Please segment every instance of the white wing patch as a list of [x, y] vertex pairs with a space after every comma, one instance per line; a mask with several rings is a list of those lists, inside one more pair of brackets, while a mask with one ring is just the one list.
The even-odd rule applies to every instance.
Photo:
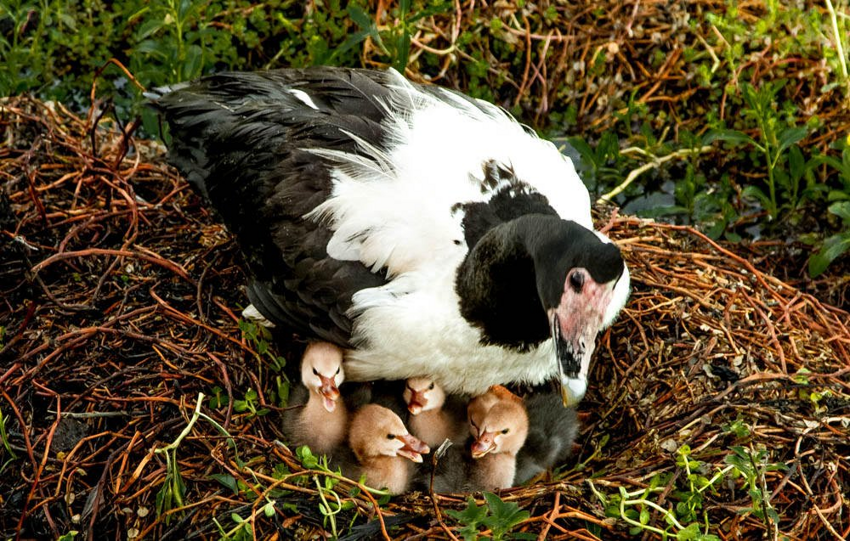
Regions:
[[390, 276], [438, 265], [466, 251], [453, 242], [464, 237], [460, 221], [452, 216], [451, 209], [456, 203], [487, 201], [498, 188], [482, 189], [484, 178], [483, 163], [495, 160], [512, 168], [518, 178], [545, 196], [561, 217], [591, 228], [589, 195], [570, 162], [551, 143], [536, 138], [500, 109], [485, 102], [473, 103], [449, 91], [441, 91], [437, 97], [421, 92], [395, 72], [394, 101], [385, 105], [388, 115], [385, 125], [389, 143], [385, 151], [358, 139], [359, 154], [320, 150], [312, 151], [340, 163], [332, 173], [334, 187], [331, 197], [307, 217], [328, 219], [335, 233], [328, 248], [329, 256], [345, 260], [359, 260], [374, 270], [386, 268]]
[[305, 91], [298, 89], [289, 89], [289, 91], [293, 96], [304, 104], [313, 109], [318, 111], [318, 108], [315, 104], [312, 99]]

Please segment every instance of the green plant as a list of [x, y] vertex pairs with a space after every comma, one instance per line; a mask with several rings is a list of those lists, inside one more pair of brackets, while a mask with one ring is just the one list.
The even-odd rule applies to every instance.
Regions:
[[230, 514], [231, 521], [236, 525], [229, 530], [225, 530], [216, 518], [212, 519], [218, 529], [222, 539], [232, 541], [252, 541], [254, 538], [253, 529], [250, 520], [242, 518], [239, 514], [234, 512]]
[[267, 408], [258, 408], [259, 400], [259, 394], [254, 389], [248, 389], [242, 400], [234, 400], [233, 407], [235, 411], [239, 413], [248, 412], [250, 417], [261, 416], [268, 414], [270, 410]]
[[460, 532], [466, 541], [478, 539], [480, 525], [489, 529], [492, 535], [491, 540], [500, 541], [504, 539], [536, 539], [535, 535], [523, 533], [510, 533], [514, 527], [529, 518], [530, 514], [526, 510], [521, 510], [515, 502], [504, 502], [494, 494], [485, 491], [484, 495], [486, 506], [478, 506], [472, 496], [468, 500], [467, 507], [462, 511], [447, 510], [446, 513], [464, 526]]
[[[671, 473], [662, 473], [654, 475], [645, 489], [629, 492], [621, 486], [617, 495], [605, 495], [599, 492], [589, 479], [588, 483], [594, 494], [605, 507], [606, 515], [619, 518], [630, 526], [629, 532], [634, 536], [650, 531], [664, 539], [716, 541], [720, 538], [709, 532], [712, 526], [705, 505], [706, 494], [717, 495], [717, 489], [724, 479], [741, 479], [752, 501], [752, 506], [742, 512], [751, 513], [769, 526], [778, 522], [779, 516], [771, 505], [765, 477], [765, 472], [787, 469], [784, 464], [773, 464], [768, 461], [769, 456], [766, 450], [757, 451], [740, 446], [730, 447], [731, 453], [724, 458], [726, 466], [717, 469], [709, 476], [709, 465], [693, 458], [689, 445], [682, 445], [677, 449], [675, 457], [676, 465], [683, 473], [676, 479], [684, 479], [682, 483], [676, 483], [668, 498], [676, 503], [671, 508], [663, 506], [651, 498], [652, 494], [662, 493], [673, 478]], [[725, 433], [734, 435], [739, 438], [749, 436], [749, 428], [739, 419], [722, 427]], [[652, 511], [658, 513], [666, 527], [650, 524]]]
[[245, 464], [239, 457], [235, 442], [228, 432], [218, 423], [213, 419], [201, 412], [201, 406], [205, 397], [203, 393], [199, 393], [196, 401], [196, 405], [191, 418], [183, 430], [173, 442], [162, 448], [155, 449], [153, 453], [165, 455], [166, 459], [166, 476], [161, 487], [156, 496], [157, 517], [166, 514], [165, 521], [167, 525], [170, 521], [174, 513], [168, 513], [183, 506], [187, 488], [183, 480], [177, 459], [177, 450], [182, 442], [191, 432], [194, 426], [199, 419], [205, 420], [213, 425], [217, 431], [226, 437], [229, 445], [233, 449], [235, 456], [234, 460], [241, 469]]
[[[742, 111], [745, 117], [754, 121], [758, 129], [759, 135], [758, 141], [741, 131], [730, 129], [718, 129], [709, 131], [703, 139], [703, 144], [708, 145], [716, 141], [723, 141], [733, 144], [747, 143], [762, 154], [767, 172], [766, 182], [768, 190], [767, 194], [757, 185], [749, 185], [744, 188], [743, 195], [752, 197], [759, 201], [767, 211], [770, 218], [774, 220], [779, 217], [779, 211], [785, 207], [792, 211], [796, 209], [801, 195], [800, 184], [806, 169], [806, 164], [801, 151], [796, 144], [808, 135], [808, 126], [784, 125], [774, 107], [778, 93], [784, 85], [784, 81], [780, 83], [766, 82], [758, 89], [747, 83], [741, 83], [740, 87], [746, 106]], [[777, 191], [783, 189], [784, 201], [780, 201]]]
[[[314, 456], [308, 446], [301, 446], [296, 449], [296, 455], [305, 469], [319, 473], [312, 473], [310, 477], [317, 490], [320, 500], [318, 508], [320, 513], [323, 517], [323, 521], [325, 528], [329, 525], [334, 537], [338, 537], [338, 530], [337, 517], [340, 512], [353, 508], [354, 504], [350, 501], [343, 502], [335, 488], [338, 484], [341, 473], [338, 469], [334, 472], [330, 469], [327, 456]], [[388, 492], [369, 489], [371, 493], [377, 494], [388, 497]], [[359, 491], [355, 488], [351, 490], [355, 494]]]
[[137, 43], [134, 48], [134, 58], [145, 58], [145, 63], [134, 62], [133, 66], [136, 76], [156, 86], [190, 80], [198, 77], [202, 72], [204, 65], [209, 63], [211, 32], [208, 20], [203, 17], [202, 7], [206, 3], [195, 0], [166, 0], [141, 7], [131, 18], [144, 20], [135, 33]]
[[4, 471], [8, 464], [17, 459], [16, 455], [13, 451], [7, 434], [4, 415], [2, 410], [0, 410], [0, 441], [2, 441], [3, 447], [9, 456], [9, 457], [0, 467], [0, 474]]
[[825, 239], [819, 251], [810, 258], [808, 268], [809, 275], [814, 278], [822, 274], [831, 263], [850, 249], [850, 201], [840, 201], [832, 204], [828, 209], [829, 212], [840, 218], [842, 225], [841, 231]]
[[[266, 327], [247, 320], [239, 320], [238, 325], [243, 336], [257, 353], [257, 358], [261, 363], [261, 367], [266, 366], [274, 375], [274, 388], [271, 392], [270, 401], [276, 403], [281, 407], [285, 407], [288, 402], [291, 385], [289, 380], [284, 371], [286, 364], [285, 358], [274, 353], [271, 348], [272, 335]], [[269, 412], [265, 409], [259, 412], [252, 406], [258, 397], [255, 391], [249, 389], [243, 401], [235, 401], [234, 406], [239, 411], [251, 410], [252, 415], [263, 415]]]
[[774, 464], [769, 462], [769, 452], [765, 449], [753, 449], [751, 444], [749, 447], [737, 446], [730, 447], [733, 453], [725, 457], [725, 462], [731, 466], [730, 474], [732, 478], [741, 478], [752, 502], [752, 506], [748, 511], [763, 521], [769, 526], [771, 521], [776, 526], [780, 518], [770, 501], [771, 495], [767, 487], [765, 473], [771, 471], [787, 471], [788, 467], [784, 464]]

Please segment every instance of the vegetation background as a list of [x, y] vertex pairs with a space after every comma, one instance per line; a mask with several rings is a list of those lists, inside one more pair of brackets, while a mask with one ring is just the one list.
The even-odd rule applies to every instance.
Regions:
[[[505, 107], [547, 137], [570, 141], [582, 158], [585, 178], [593, 192], [622, 206], [625, 212], [700, 226], [713, 238], [777, 241], [777, 252], [790, 259], [785, 278], [798, 282], [807, 274], [814, 279], [850, 248], [850, 76], [847, 68], [850, 21], [846, 2], [766, 1], [620, 2], [405, 0], [271, 0], [267, 1], [129, 0], [1, 0], [0, 11], [0, 95], [28, 92], [83, 110], [90, 106], [93, 83], [97, 80], [96, 97], [115, 107], [124, 120], [140, 114], [147, 134], [159, 133], [153, 113], [144, 108], [141, 89], [189, 80], [214, 71], [326, 65], [397, 68], [412, 79], [446, 85]], [[846, 263], [832, 268], [838, 282], [801, 284], [817, 289], [837, 305], [844, 305]]]

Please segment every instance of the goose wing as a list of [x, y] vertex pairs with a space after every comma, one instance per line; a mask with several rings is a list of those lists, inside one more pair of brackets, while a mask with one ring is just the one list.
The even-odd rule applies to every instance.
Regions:
[[274, 323], [287, 325], [298, 332], [348, 347], [352, 324], [347, 314], [353, 294], [361, 289], [382, 286], [387, 280], [381, 272], [373, 272], [358, 261], [329, 258], [326, 248], [333, 234], [326, 221], [304, 218], [330, 197], [333, 188], [329, 160], [310, 151], [318, 149], [357, 153], [356, 139], [376, 144], [383, 138], [384, 101], [387, 93], [379, 72], [325, 68], [304, 70], [283, 70], [260, 73], [222, 73], [160, 91], [153, 105], [162, 112], [170, 130], [169, 161], [180, 170], [197, 191], [218, 211], [227, 227], [236, 236], [252, 275], [248, 288], [249, 297], [262, 314]]

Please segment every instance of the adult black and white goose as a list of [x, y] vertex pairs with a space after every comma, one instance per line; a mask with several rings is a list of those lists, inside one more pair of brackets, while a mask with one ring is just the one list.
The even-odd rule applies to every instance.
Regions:
[[565, 402], [575, 402], [583, 395], [597, 331], [612, 323], [629, 295], [629, 274], [617, 246], [592, 228], [589, 195], [568, 158], [496, 106], [442, 88], [413, 84], [394, 71], [312, 68], [249, 73], [223, 73], [161, 91], [154, 101], [171, 128], [170, 160], [221, 215], [243, 249], [252, 279], [248, 287], [250, 301], [265, 318], [313, 339], [327, 340], [346, 349], [345, 376], [354, 381], [432, 376], [449, 393], [481, 394], [494, 384], [524, 383], [538, 384], [556, 376], [561, 381]]

